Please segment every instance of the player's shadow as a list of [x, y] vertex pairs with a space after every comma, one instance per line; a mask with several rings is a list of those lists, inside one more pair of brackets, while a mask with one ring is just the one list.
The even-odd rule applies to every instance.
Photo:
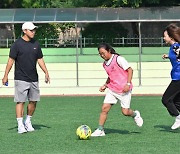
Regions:
[[128, 131], [129, 130], [125, 130], [113, 129], [105, 128], [105, 133], [108, 134], [114, 133], [119, 134], [137, 134], [141, 132], [134, 132], [136, 131], [132, 132]]
[[159, 132], [160, 131], [169, 132], [176, 133], [180, 133], [180, 129], [174, 130], [171, 129], [170, 126], [162, 125], [155, 125], [154, 128], [158, 128], [159, 129], [160, 128]]
[[33, 127], [38, 130], [46, 128], [49, 128], [47, 129], [51, 128], [51, 127], [44, 125], [38, 125], [34, 124]]
[[[36, 130], [45, 129], [43, 128], [48, 128], [48, 129], [52, 127], [50, 127], [45, 125], [41, 125], [33, 124], [34, 129]], [[12, 130], [17, 129], [17, 126], [13, 127], [8, 129], [8, 130]]]

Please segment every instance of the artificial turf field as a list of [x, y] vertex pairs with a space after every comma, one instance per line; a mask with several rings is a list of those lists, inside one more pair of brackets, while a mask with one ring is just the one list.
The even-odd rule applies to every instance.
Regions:
[[106, 137], [92, 137], [88, 140], [78, 140], [75, 132], [78, 126], [85, 124], [89, 126], [93, 131], [97, 126], [102, 102], [104, 97], [102, 96], [65, 96], [63, 97], [41, 97], [41, 102], [38, 103], [37, 108], [32, 120], [33, 125], [36, 131], [23, 134], [17, 134], [17, 126], [15, 116], [15, 105], [13, 102], [13, 98], [0, 98], [0, 114], [1, 112], [0, 121], [0, 153], [5, 154], [82, 154], [88, 153], [95, 154], [172, 154], [180, 154], [180, 129], [173, 131], [169, 128], [174, 123], [174, 118], [170, 117], [168, 113], [161, 103], [161, 96], [132, 96], [131, 108], [140, 110], [145, 123], [142, 128], [136, 126], [132, 118], [123, 116], [121, 113], [119, 104], [114, 105], [110, 111], [105, 127]]

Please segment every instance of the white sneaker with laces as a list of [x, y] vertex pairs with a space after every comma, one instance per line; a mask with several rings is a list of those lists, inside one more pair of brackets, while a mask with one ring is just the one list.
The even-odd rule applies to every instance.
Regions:
[[171, 128], [171, 129], [176, 130], [174, 129], [180, 128], [180, 118], [178, 118], [176, 117], [175, 121]]
[[137, 114], [136, 115], [134, 118], [135, 122], [137, 125], [137, 126], [142, 127], [143, 123], [143, 120], [141, 116], [140, 117], [140, 112], [136, 110], [137, 111], [133, 111]]
[[32, 126], [31, 121], [27, 122], [25, 122], [24, 125], [25, 125], [25, 129], [29, 132], [31, 132], [35, 130]]
[[105, 136], [105, 134], [104, 130], [96, 129], [91, 135], [92, 137]]
[[22, 125], [18, 126], [18, 133], [20, 134], [28, 132], [27, 131], [24, 126], [25, 125]]

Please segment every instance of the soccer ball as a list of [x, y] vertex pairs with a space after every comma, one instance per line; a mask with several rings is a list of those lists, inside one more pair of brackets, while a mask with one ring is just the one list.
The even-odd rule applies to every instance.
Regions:
[[78, 127], [76, 131], [76, 133], [79, 139], [84, 140], [89, 139], [89, 138], [91, 135], [91, 130], [89, 126], [85, 125], [82, 125]]

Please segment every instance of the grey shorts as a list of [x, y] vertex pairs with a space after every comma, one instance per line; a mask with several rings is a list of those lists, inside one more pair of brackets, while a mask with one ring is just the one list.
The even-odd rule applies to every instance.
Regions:
[[15, 82], [15, 91], [14, 102], [19, 102], [34, 101], [40, 101], [40, 96], [39, 83], [37, 82], [29, 82], [18, 80], [13, 81]]

